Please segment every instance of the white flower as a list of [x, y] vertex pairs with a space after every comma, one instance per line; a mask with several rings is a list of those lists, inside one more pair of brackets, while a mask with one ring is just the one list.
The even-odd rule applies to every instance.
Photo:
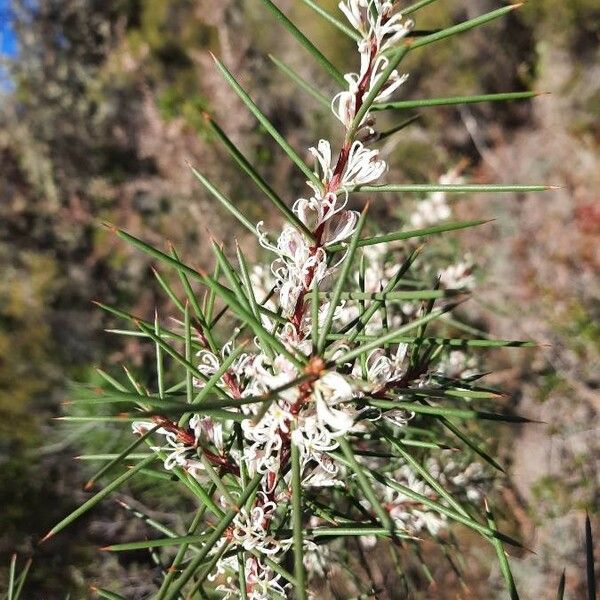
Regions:
[[443, 287], [454, 289], [470, 289], [474, 287], [475, 283], [475, 278], [472, 273], [473, 267], [473, 263], [464, 261], [453, 265], [451, 265], [439, 271], [440, 282]]
[[399, 344], [395, 354], [390, 357], [386, 355], [384, 350], [380, 349], [376, 349], [370, 353], [367, 359], [367, 377], [369, 381], [375, 389], [382, 387], [389, 383], [391, 383], [398, 379], [405, 373], [406, 369], [405, 361], [408, 348], [408, 344]]
[[366, 33], [365, 29], [366, 21], [364, 17], [363, 9], [368, 6], [368, 0], [348, 0], [344, 1], [340, 1], [338, 5], [339, 9], [343, 12], [352, 26], [364, 35]]
[[293, 206], [293, 211], [306, 226], [313, 231], [317, 229], [326, 219], [330, 219], [344, 209], [347, 203], [348, 197], [348, 193], [342, 194], [343, 200], [338, 203], [338, 196], [332, 192], [328, 192], [325, 196], [315, 195], [309, 199], [301, 198], [296, 201]]
[[267, 555], [272, 555], [290, 546], [291, 540], [280, 540], [268, 533], [267, 525], [271, 518], [277, 507], [273, 501], [267, 500], [267, 496], [263, 492], [259, 492], [257, 497], [258, 501], [251, 510], [242, 507], [232, 522], [232, 537], [234, 541], [242, 546], [247, 550], [256, 549]]
[[[324, 182], [331, 180], [333, 174], [331, 144], [326, 140], [322, 139], [317, 143], [317, 148], [311, 147], [309, 148], [309, 152], [316, 158], [316, 174], [321, 176], [321, 178]], [[319, 174], [319, 166], [320, 168], [321, 174]]]
[[325, 226], [321, 240], [325, 246], [346, 240], [354, 233], [359, 216], [359, 213], [355, 211], [342, 211], [342, 212], [327, 220]]
[[304, 540], [304, 546], [303, 563], [310, 577], [316, 577], [323, 578], [328, 572], [331, 565], [331, 552], [329, 547], [324, 544], [316, 544], [315, 542], [308, 540]]
[[356, 113], [356, 98], [358, 91], [358, 76], [354, 73], [348, 73], [343, 76], [348, 83], [348, 90], [344, 90], [335, 95], [331, 102], [331, 109], [333, 113], [347, 129], [349, 129]]
[[377, 179], [384, 173], [387, 168], [385, 161], [378, 159], [379, 151], [375, 149], [367, 149], [360, 141], [355, 141], [352, 145], [349, 154], [347, 164], [342, 177], [341, 184], [342, 188], [350, 188], [369, 183]]

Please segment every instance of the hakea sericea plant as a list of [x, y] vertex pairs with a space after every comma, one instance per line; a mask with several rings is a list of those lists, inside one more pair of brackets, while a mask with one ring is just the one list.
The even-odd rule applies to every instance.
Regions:
[[[425, 270], [415, 239], [477, 225], [478, 221], [450, 222], [444, 195], [451, 192], [538, 191], [546, 186], [505, 186], [456, 184], [457, 171], [435, 185], [382, 185], [386, 167], [376, 144], [412, 120], [385, 133], [376, 129], [376, 111], [533, 97], [530, 92], [410, 101], [393, 101], [406, 78], [400, 62], [412, 50], [487, 23], [515, 8], [508, 6], [441, 31], [419, 35], [411, 15], [433, 0], [405, 7], [382, 0], [347, 0], [338, 5], [347, 24], [308, 0], [307, 5], [356, 41], [359, 72], [342, 75], [270, 0], [263, 3], [344, 89], [334, 96], [330, 107], [339, 122], [341, 145], [321, 139], [309, 151], [314, 160], [314, 169], [286, 142], [222, 63], [215, 61], [224, 78], [308, 180], [305, 196], [289, 203], [280, 198], [210, 116], [206, 121], [232, 157], [287, 220], [279, 236], [269, 235], [262, 223], [254, 224], [201, 173], [193, 171], [209, 192], [250, 230], [271, 256], [270, 266], [249, 265], [239, 247], [232, 263], [220, 243], [213, 241], [216, 266], [212, 275], [186, 265], [173, 250], [165, 253], [120, 230], [116, 233], [176, 272], [183, 287], [183, 298], [158, 271], [157, 280], [179, 312], [170, 328], [160, 322], [138, 319], [114, 307], [102, 307], [136, 325], [135, 330], [114, 330], [148, 339], [156, 348], [158, 389], [151, 393], [128, 372], [124, 383], [102, 372], [109, 387], [78, 402], [133, 407], [129, 415], [101, 416], [101, 420], [130, 420], [135, 435], [128, 447], [108, 460], [88, 486], [129, 458], [138, 461], [50, 531], [53, 535], [135, 475], [159, 477], [166, 471], [198, 500], [199, 509], [184, 535], [145, 518], [166, 537], [111, 546], [111, 552], [149, 548], [164, 575], [155, 599], [204, 597], [208, 590], [222, 598], [308, 598], [312, 584], [335, 564], [347, 569], [357, 595], [373, 593], [373, 584], [353, 575], [346, 541], [357, 536], [363, 549], [385, 540], [399, 561], [398, 548], [417, 550], [424, 536], [442, 540], [451, 548], [449, 525], [457, 522], [483, 535], [496, 550], [510, 593], [517, 596], [502, 543], [516, 543], [497, 531], [490, 512], [481, 510], [489, 469], [499, 466], [462, 423], [469, 419], [512, 420], [496, 413], [478, 410], [473, 403], [498, 399], [499, 394], [477, 383], [481, 375], [463, 352], [472, 347], [496, 347], [526, 343], [464, 337], [465, 326], [448, 315], [473, 282], [469, 267], [458, 265], [437, 273]], [[368, 211], [348, 208], [353, 193], [426, 192], [430, 208], [418, 212], [412, 221], [427, 228], [365, 236]], [[324, 95], [278, 60], [276, 64], [304, 90], [323, 103]], [[167, 360], [171, 371], [183, 371], [182, 380], [166, 388]], [[159, 548], [171, 548], [168, 567], [162, 566]], [[148, 446], [148, 454], [133, 454], [142, 445]], [[113, 592], [97, 590], [107, 598], [119, 597]]]

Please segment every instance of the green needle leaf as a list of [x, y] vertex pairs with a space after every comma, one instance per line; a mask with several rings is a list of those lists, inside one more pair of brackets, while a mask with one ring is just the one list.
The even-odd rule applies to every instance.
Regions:
[[378, 498], [372, 488], [365, 473], [365, 469], [356, 459], [349, 443], [343, 436], [338, 439], [340, 448], [346, 460], [346, 463], [352, 470], [356, 474], [359, 485], [366, 498], [370, 503], [375, 513], [386, 530], [393, 532], [394, 526], [389, 514], [381, 504]]
[[114, 458], [107, 463], [94, 475], [89, 479], [84, 488], [86, 490], [90, 490], [98, 479], [104, 475], [114, 467], [130, 456], [134, 449], [138, 447], [143, 442], [159, 428], [158, 424], [157, 426], [147, 431], [136, 439]]
[[428, 470], [424, 467], [411, 455], [402, 448], [400, 442], [393, 439], [390, 435], [383, 431], [381, 427], [378, 427], [378, 430], [381, 434], [396, 450], [414, 471], [419, 474], [428, 485], [444, 499], [446, 500], [451, 507], [458, 512], [468, 517], [470, 516], [467, 510], [463, 508], [457, 500], [430, 474]]
[[[411, 499], [422, 504], [427, 507], [475, 530], [489, 538], [496, 537], [518, 547], [523, 547], [520, 543], [505, 535], [479, 523], [473, 519], [465, 516], [425, 496], [414, 491], [410, 488], [398, 483], [395, 481], [362, 465], [363, 472], [369, 477], [377, 481], [383, 485], [397, 491]], [[332, 456], [337, 460], [350, 467], [349, 461], [338, 453], [332, 453]]]
[[465, 96], [460, 96], [420, 99], [379, 103], [372, 104], [371, 111], [380, 111], [394, 109], [402, 109], [404, 110], [428, 107], [469, 104], [487, 102], [495, 102], [530, 99], [539, 95], [539, 92], [526, 91], [522, 92], [513, 92], [489, 94]]
[[[198, 567], [202, 564], [208, 554], [215, 546], [219, 541], [237, 514], [238, 508], [228, 510], [225, 515], [214, 528], [212, 532], [207, 536], [205, 543], [200, 552], [188, 565], [164, 596], [164, 600], [175, 600], [183, 588], [194, 576], [197, 572]], [[254, 492], [258, 486], [263, 476], [262, 474], [256, 474], [238, 500], [239, 506], [243, 506], [246, 501]]]
[[123, 230], [115, 230], [116, 235], [122, 239], [123, 239], [152, 257], [173, 267], [191, 277], [198, 280], [202, 281], [203, 277], [199, 272], [185, 264], [148, 244]]
[[191, 170], [196, 177], [213, 196], [250, 231], [256, 236], [258, 237], [258, 233], [255, 224], [251, 223], [243, 213], [237, 209], [234, 203], [212, 185], [207, 178], [206, 178], [198, 171], [190, 165]]
[[127, 481], [132, 478], [142, 469], [146, 467], [156, 460], [156, 456], [152, 455], [138, 463], [109, 484], [78, 508], [62, 520], [47, 533], [41, 541], [43, 542], [50, 538], [70, 524], [78, 518], [94, 507], [114, 491], [123, 485]]
[[332, 25], [352, 39], [358, 42], [362, 39], [360, 34], [354, 29], [335, 17], [324, 9], [313, 0], [302, 0], [303, 2]]
[[[465, 295], [463, 290], [448, 289], [442, 290], [438, 289], [436, 290], [418, 290], [387, 292], [340, 292], [339, 299], [350, 300], [374, 300], [390, 302], [396, 302], [412, 300], [436, 299], [454, 297], [458, 295]], [[335, 292], [320, 292], [319, 296], [323, 298], [332, 298]]]
[[334, 314], [339, 302], [343, 287], [347, 278], [358, 246], [359, 238], [365, 223], [368, 208], [368, 204], [359, 217], [355, 232], [353, 233], [350, 244], [334, 289], [331, 295], [328, 310], [322, 327], [319, 333], [319, 337], [317, 347], [317, 352], [321, 353], [325, 346], [327, 336], [331, 330]]
[[294, 556], [294, 573], [296, 580], [296, 595], [299, 600], [306, 600], [307, 596], [306, 592], [305, 575], [305, 571], [303, 561], [304, 556], [303, 543], [302, 512], [302, 496], [300, 455], [298, 446], [292, 442], [291, 447], [292, 479], [292, 510], [293, 532]]
[[368, 342], [354, 349], [350, 350], [337, 359], [335, 364], [340, 366], [348, 362], [364, 353], [369, 352], [380, 347], [384, 344], [392, 341], [396, 337], [420, 326], [439, 317], [453, 307], [449, 307], [442, 310], [438, 309], [399, 328], [375, 338], [372, 342]]
[[401, 10], [401, 12], [404, 16], [411, 14], [428, 5], [436, 1], [437, 0], [421, 0]]
[[563, 569], [559, 583], [559, 585], [557, 591], [557, 600], [564, 600], [564, 597], [566, 582], [565, 570]]
[[127, 600], [122, 596], [120, 595], [105, 589], [93, 587], [90, 589], [97, 594], [102, 598], [104, 598], [107, 600]]
[[[211, 129], [223, 144], [229, 153], [238, 165], [252, 180], [255, 184], [267, 197], [271, 202], [283, 215], [288, 222], [301, 231], [309, 240], [314, 240], [313, 234], [300, 220], [256, 170], [252, 164], [247, 159], [214, 120], [207, 114], [206, 119]], [[283, 69], [284, 65], [272, 57], [271, 57], [274, 62]], [[257, 228], [253, 227], [255, 235]]]
[[331, 104], [329, 99], [310, 83], [304, 79], [290, 67], [272, 55], [268, 56], [276, 66], [292, 81], [300, 88], [306, 92], [325, 108], [329, 109]]
[[[497, 555], [499, 562], [501, 571], [505, 581], [511, 600], [519, 600], [519, 597], [514, 580], [506, 554], [500, 539], [494, 536], [491, 540]], [[485, 509], [488, 526], [494, 531], [498, 531], [497, 530], [494, 518], [489, 508], [487, 501], [485, 501]]]
[[312, 183], [321, 188], [322, 185], [318, 178], [289, 144], [285, 138], [280, 134], [245, 91], [238, 83], [234, 77], [221, 61], [213, 57], [218, 68], [226, 80], [247, 107], [288, 156]]
[[463, 22], [430, 35], [421, 38], [415, 41], [410, 44], [410, 50], [415, 49], [429, 44], [473, 29], [505, 15], [521, 6], [521, 4], [514, 4], [490, 12], [475, 18]]
[[271, 0], [261, 0], [266, 7], [276, 18], [296, 39], [316, 60], [337, 82], [341, 86], [345, 88], [347, 84], [342, 73], [338, 70], [286, 16]]
[[[490, 222], [489, 220], [471, 220], [473, 221], [452, 222], [417, 230], [389, 233], [362, 239], [357, 242], [359, 247], [372, 245], [428, 236], [445, 232], [468, 228], [484, 224]], [[343, 244], [335, 244], [328, 247], [329, 252], [336, 252], [343, 249]]]
[[534, 192], [547, 191], [554, 188], [551, 186], [536, 184], [499, 185], [495, 184], [409, 184], [405, 185], [401, 184], [390, 184], [386, 185], [360, 186], [353, 189], [354, 192], [385, 192], [428, 193], [433, 192], [456, 193], [470, 193], [489, 192], [494, 193], [521, 192]]
[[595, 571], [594, 548], [592, 530], [589, 515], [586, 510], [585, 529], [585, 540], [586, 560], [587, 594], [588, 600], [596, 600], [596, 580]]
[[392, 400], [366, 399], [369, 405], [384, 409], [399, 409], [426, 415], [452, 417], [467, 419], [489, 420], [520, 423], [526, 423], [532, 421], [523, 417], [485, 412], [467, 409], [462, 409], [450, 407], [434, 406], [429, 406], [417, 403]]
[[15, 575], [17, 555], [13, 554], [11, 558], [9, 570], [8, 590], [7, 595], [7, 600], [14, 600]]
[[355, 116], [347, 133], [347, 139], [352, 139], [363, 119], [371, 108], [372, 105], [391, 75], [409, 51], [409, 46], [394, 49], [387, 66], [379, 76], [373, 86], [372, 85], [368, 94], [363, 100], [361, 107]]

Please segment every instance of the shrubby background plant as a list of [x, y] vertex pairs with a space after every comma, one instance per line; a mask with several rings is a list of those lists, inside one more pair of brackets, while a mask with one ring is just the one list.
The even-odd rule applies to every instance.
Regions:
[[434, 274], [431, 275], [436, 276]]

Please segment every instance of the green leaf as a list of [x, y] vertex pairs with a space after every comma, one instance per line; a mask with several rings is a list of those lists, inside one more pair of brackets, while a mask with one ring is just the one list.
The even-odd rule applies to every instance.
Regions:
[[118, 237], [127, 241], [150, 256], [173, 267], [191, 277], [198, 280], [202, 281], [203, 277], [199, 272], [176, 259], [155, 248], [123, 230], [114, 230]]
[[292, 511], [293, 533], [294, 557], [294, 573], [296, 580], [296, 597], [300, 600], [306, 600], [307, 596], [306, 594], [305, 571], [303, 561], [304, 553], [303, 544], [302, 503], [303, 492], [301, 482], [301, 477], [300, 454], [298, 446], [292, 442], [291, 447], [292, 481]]
[[522, 5], [520, 4], [514, 4], [487, 13], [478, 17], [468, 20], [435, 33], [421, 38], [411, 43], [409, 48], [412, 50], [432, 43], [470, 30], [488, 23], [509, 13]]
[[287, 17], [271, 0], [261, 0], [266, 7], [276, 18], [296, 39], [316, 60], [337, 82], [341, 86], [345, 88], [347, 84], [342, 73], [337, 69]]
[[185, 313], [186, 309], [183, 303], [179, 299], [171, 287], [166, 281], [160, 274], [157, 270], [152, 267], [153, 273], [159, 284], [171, 300], [181, 313]]
[[[506, 586], [511, 600], [519, 600], [519, 597], [514, 580], [506, 554], [500, 539], [494, 537], [490, 539], [497, 555], [499, 561], [500, 569], [505, 580]], [[488, 525], [492, 530], [497, 531], [495, 521], [486, 500], [485, 504], [486, 516]]]
[[91, 590], [97, 594], [102, 598], [104, 598], [107, 600], [127, 600], [122, 596], [120, 595], [105, 589], [101, 588], [92, 587]]
[[374, 511], [384, 528], [391, 532], [395, 529], [391, 518], [389, 514], [381, 504], [369, 482], [365, 472], [366, 469], [356, 459], [348, 440], [343, 436], [338, 439], [339, 446], [346, 460], [346, 465], [355, 473], [360, 487], [366, 498], [370, 503]]
[[402, 130], [414, 122], [415, 122], [421, 118], [421, 114], [417, 114], [408, 118], [397, 125], [389, 129], [379, 133], [376, 141], [381, 141], [385, 139]]
[[382, 185], [365, 185], [356, 187], [351, 191], [372, 193], [377, 192], [395, 192], [428, 193], [433, 192], [456, 193], [474, 193], [489, 192], [493, 193], [524, 192], [535, 192], [546, 191], [553, 188], [550, 186], [538, 184], [496, 185], [498, 184], [389, 184]]
[[382, 89], [387, 83], [391, 75], [409, 51], [408, 45], [403, 47], [394, 49], [389, 59], [387, 66], [379, 76], [367, 95], [363, 100], [362, 104], [355, 116], [347, 132], [347, 139], [352, 139], [358, 128], [377, 97], [380, 93]]
[[89, 479], [84, 488], [86, 490], [90, 490], [98, 479], [104, 475], [117, 465], [127, 458], [129, 457], [134, 458], [132, 455], [133, 450], [135, 449], [159, 428], [158, 424], [157, 426], [147, 431], [132, 442], [121, 452], [106, 464], [94, 475]]
[[460, 503], [432, 476], [427, 469], [423, 466], [411, 455], [401, 447], [401, 443], [393, 438], [379, 427], [377, 429], [381, 434], [397, 451], [411, 468], [416, 473], [456, 511], [470, 517], [468, 511], [462, 507]]
[[[362, 465], [363, 472], [371, 478], [377, 481], [383, 485], [397, 491], [411, 499], [439, 513], [447, 516], [451, 519], [463, 524], [489, 538], [496, 537], [518, 547], [522, 547], [519, 542], [478, 522], [473, 519], [455, 511], [425, 496], [414, 491], [410, 488], [398, 483], [395, 481]], [[350, 467], [349, 461], [338, 453], [330, 453], [335, 459]]]
[[[155, 343], [159, 347], [187, 370], [191, 372], [193, 376], [205, 382], [207, 382], [209, 378], [192, 363], [168, 344], [161, 338], [154, 333], [148, 326], [141, 322], [138, 323], [139, 328], [151, 338]], [[227, 398], [229, 398], [228, 394], [219, 387], [215, 386], [214, 389], [217, 395]]]
[[[307, 238], [314, 241], [314, 237], [312, 233], [298, 218], [294, 213], [256, 170], [255, 168], [213, 119], [207, 115], [206, 119], [212, 131], [223, 144], [236, 163], [250, 178], [255, 184], [281, 213], [288, 222], [303, 233]], [[280, 69], [285, 66], [271, 57], [276, 64], [281, 64]], [[255, 235], [257, 228], [253, 227]]]
[[268, 56], [276, 66], [293, 82], [301, 89], [311, 96], [320, 104], [325, 108], [330, 109], [331, 104], [329, 99], [315, 87], [310, 83], [304, 79], [290, 67], [272, 55]]
[[559, 585], [557, 591], [557, 600], [564, 600], [565, 587], [566, 583], [565, 571], [564, 568], [559, 581]]
[[[443, 224], [422, 229], [389, 233], [370, 237], [358, 241], [358, 246], [361, 247], [396, 241], [422, 237], [476, 226], [491, 222], [488, 220], [473, 220], [469, 221], [453, 222]], [[331, 252], [336, 252], [343, 249], [343, 244], [335, 244], [326, 248]]]
[[258, 233], [255, 224], [249, 221], [245, 215], [237, 208], [233, 202], [212, 185], [208, 179], [203, 176], [200, 172], [190, 165], [191, 170], [196, 177], [213, 196], [232, 214], [237, 218], [242, 225], [243, 225], [256, 236], [258, 237]]
[[110, 494], [136, 475], [142, 469], [146, 467], [156, 460], [156, 456], [152, 455], [138, 463], [109, 484], [62, 520], [47, 533], [41, 541], [45, 541], [69, 525], [78, 518], [97, 505]]
[[[194, 319], [196, 323], [198, 332], [203, 337], [202, 341], [203, 345], [208, 344], [213, 353], [218, 352], [217, 345], [214, 339], [206, 317], [199, 303], [186, 273], [178, 269], [178, 274], [186, 294], [189, 303], [194, 310], [195, 315]], [[171, 245], [171, 254], [176, 261], [181, 261], [174, 247]]]
[[14, 600], [15, 582], [15, 575], [17, 555], [13, 554], [11, 558], [9, 569], [9, 573], [8, 588], [7, 596], [8, 600]]
[[227, 68], [215, 57], [213, 57], [218, 68], [228, 83], [260, 123], [280, 146], [282, 149], [307, 178], [317, 186], [322, 188], [322, 185], [318, 178], [302, 159], [296, 151], [292, 148], [284, 137], [280, 134], [236, 80]]
[[334, 314], [339, 302], [343, 287], [347, 278], [358, 246], [359, 238], [365, 223], [368, 208], [368, 204], [360, 215], [356, 228], [352, 236], [347, 253], [345, 257], [333, 291], [330, 296], [329, 307], [322, 327], [320, 331], [317, 346], [317, 352], [321, 353], [325, 346], [327, 336], [330, 332], [333, 321]]
[[202, 543], [206, 539], [207, 533], [197, 535], [175, 536], [171, 537], [115, 544], [102, 548], [103, 551], [112, 552], [119, 552], [161, 547], [166, 547], [177, 546], [185, 544], [191, 544]]
[[474, 410], [449, 407], [425, 405], [413, 402], [406, 402], [394, 400], [385, 400], [364, 398], [369, 405], [384, 409], [399, 409], [426, 415], [452, 417], [464, 419], [490, 420], [517, 423], [527, 423], [532, 421], [528, 419], [518, 416], [497, 414]]
[[443, 416], [440, 420], [442, 424], [461, 440], [466, 445], [490, 465], [505, 474], [505, 470], [486, 452], [476, 443], [472, 440], [456, 425], [444, 417]]
[[[361, 332], [366, 326], [373, 316], [383, 304], [383, 300], [375, 300], [370, 305], [356, 320], [356, 323], [352, 322], [342, 329], [342, 333], [349, 331], [354, 327], [354, 331], [349, 335], [348, 342], [352, 342], [356, 340]], [[417, 248], [411, 252], [392, 278], [387, 283], [383, 288], [382, 293], [388, 293], [393, 291], [403, 276], [408, 272], [422, 248]]]
[[[195, 548], [184, 542], [179, 548], [175, 558], [167, 574], [162, 583], [155, 600], [163, 600], [171, 584], [178, 572], [178, 568], [186, 556], [189, 547]], [[206, 509], [204, 506], [197, 510], [196, 514], [188, 530], [188, 536], [194, 535], [203, 518]]]
[[513, 92], [489, 94], [465, 96], [444, 97], [398, 101], [379, 103], [374, 103], [371, 108], [372, 111], [381, 111], [393, 109], [395, 110], [400, 109], [404, 110], [428, 107], [470, 104], [486, 102], [495, 102], [530, 99], [539, 95], [539, 92], [526, 91], [522, 92]]
[[392, 341], [396, 337], [420, 326], [439, 317], [452, 308], [452, 306], [441, 310], [440, 309], [433, 311], [429, 314], [419, 318], [387, 333], [383, 334], [372, 341], [366, 343], [346, 352], [334, 362], [336, 365], [340, 366], [348, 362], [364, 353], [369, 352], [380, 347], [384, 344]]
[[[446, 338], [440, 337], [425, 337], [422, 342], [447, 347], [470, 348], [468, 347], [486, 348], [515, 347], [513, 348], [532, 347], [538, 346], [535, 342], [524, 340], [478, 339]], [[352, 341], [374, 341], [379, 336], [363, 334], [352, 334]], [[409, 344], [414, 342], [416, 338], [414, 337], [400, 335], [390, 340], [390, 343], [405, 343]], [[335, 340], [349, 339], [347, 335], [343, 333], [328, 334], [328, 339]]]
[[437, 0], [419, 0], [419, 1], [401, 10], [402, 15], [407, 15], [411, 14], [428, 5], [436, 1]]
[[[22, 591], [26, 581], [30, 568], [32, 564], [32, 560], [30, 557], [27, 561], [23, 569], [19, 575], [16, 579], [14, 584], [14, 588], [12, 600], [20, 600]], [[9, 584], [9, 590], [11, 589]]]
[[285, 355], [292, 363], [301, 368], [306, 361], [306, 357], [299, 358], [290, 352], [280, 340], [270, 332], [266, 330], [260, 321], [254, 318], [252, 314], [241, 305], [230, 291], [219, 283], [215, 281], [209, 276], [205, 276], [203, 280], [208, 287], [215, 290], [216, 294], [220, 296], [231, 308], [241, 318], [251, 327], [256, 335], [266, 344], [281, 354]]
[[359, 41], [363, 38], [355, 29], [347, 25], [342, 21], [333, 16], [333, 15], [325, 10], [313, 0], [302, 0], [303, 2], [332, 25], [349, 37], [355, 41]]
[[[436, 299], [454, 297], [458, 295], [464, 295], [464, 290], [454, 289], [435, 290], [416, 290], [388, 292], [340, 292], [339, 299], [347, 300], [378, 300], [384, 302], [402, 302], [412, 300], [417, 300]], [[320, 292], [319, 296], [323, 298], [330, 298], [334, 296], [334, 292]]]

